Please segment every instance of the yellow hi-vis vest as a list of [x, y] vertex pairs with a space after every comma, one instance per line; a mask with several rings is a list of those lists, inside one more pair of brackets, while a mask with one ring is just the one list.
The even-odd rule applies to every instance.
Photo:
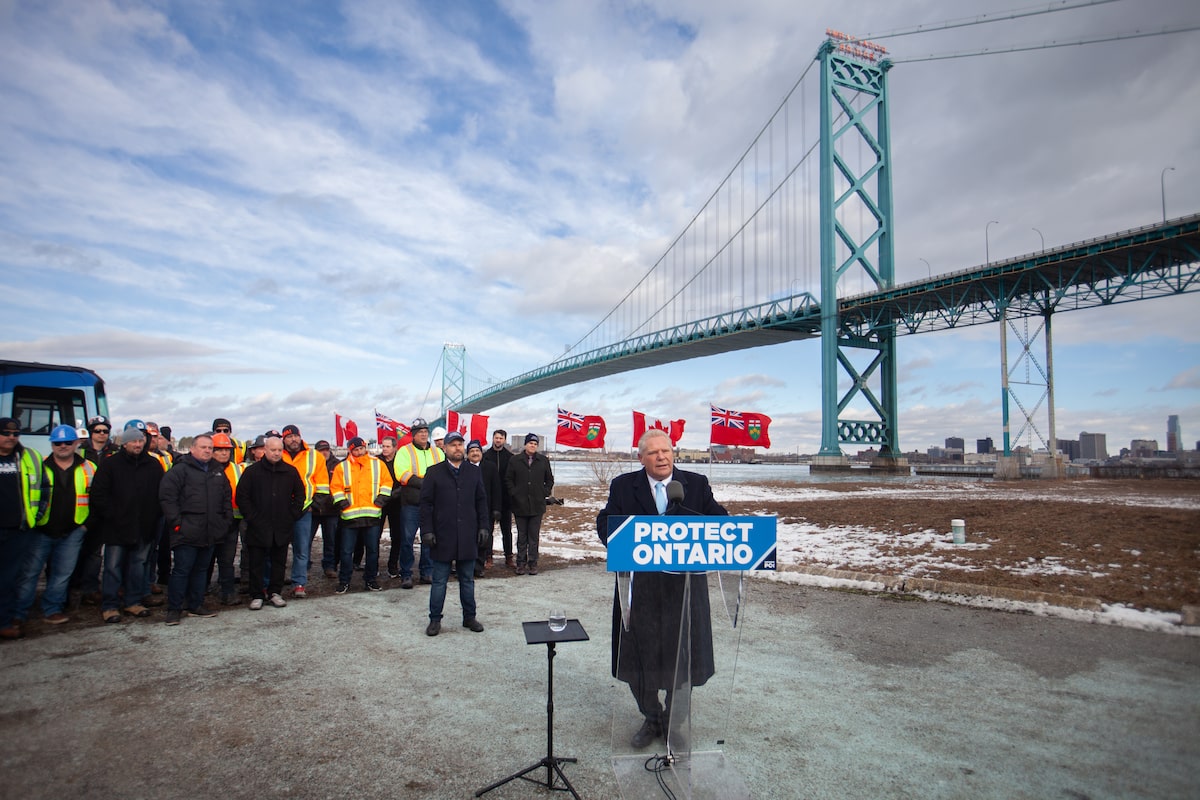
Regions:
[[[87, 520], [89, 512], [89, 500], [90, 488], [94, 479], [96, 466], [84, 458], [83, 463], [73, 466], [75, 503], [74, 521], [77, 525], [81, 525]], [[49, 485], [48, 499], [43, 512], [38, 520], [38, 525], [44, 525], [48, 522], [53, 498], [54, 484], [52, 480]]]
[[165, 474], [172, 466], [173, 460], [169, 453], [163, 453], [156, 451], [151, 451], [147, 454], [159, 461], [159, 462]]
[[[348, 501], [349, 505], [341, 510], [340, 515], [343, 520], [349, 520], [369, 518], [379, 519], [383, 511], [374, 504], [374, 498], [379, 495], [390, 496], [393, 484], [390, 474], [379, 458], [368, 455], [354, 465], [349, 457], [340, 463], [334, 471], [330, 486], [333, 502]], [[369, 480], [367, 473], [368, 468], [363, 461], [369, 462]]]
[[[416, 476], [423, 478], [429, 466], [444, 460], [445, 456], [440, 447], [431, 443], [427, 449], [423, 450], [410, 443], [397, 452], [395, 467], [396, 471], [396, 480], [403, 485], [407, 485], [411, 477]], [[399, 461], [403, 454], [404, 462]]]
[[233, 496], [232, 506], [233, 514], [235, 519], [242, 519], [243, 517], [238, 507], [236, 499], [236, 493], [237, 485], [245, 469], [246, 465], [231, 460], [225, 467], [224, 473], [230, 485]]
[[36, 525], [39, 515], [42, 500], [43, 464], [40, 454], [31, 448], [23, 447], [19, 457], [20, 485], [22, 499], [24, 506], [24, 520], [27, 528], [32, 528]]

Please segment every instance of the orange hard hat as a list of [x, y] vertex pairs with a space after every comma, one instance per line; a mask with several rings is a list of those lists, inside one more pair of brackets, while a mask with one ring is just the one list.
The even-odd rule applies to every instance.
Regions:
[[212, 439], [214, 449], [233, 449], [234, 446], [231, 437], [227, 434], [222, 432], [213, 434]]

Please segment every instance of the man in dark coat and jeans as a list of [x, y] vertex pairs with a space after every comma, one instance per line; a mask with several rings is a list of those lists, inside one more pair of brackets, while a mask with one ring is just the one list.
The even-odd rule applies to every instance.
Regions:
[[[703, 686], [714, 673], [712, 632], [706, 573], [639, 572], [631, 574], [629, 626], [624, 624], [619, 594], [613, 596], [612, 675], [628, 684], [645, 721], [632, 738], [633, 748], [644, 749], [659, 736], [666, 736], [676, 679], [684, 587], [691, 583], [689, 617], [691, 622], [689, 663], [691, 687]], [[681, 506], [691, 513], [726, 517], [727, 510], [716, 502], [706, 476], [673, 468], [673, 448], [666, 432], [651, 428], [638, 440], [639, 458], [645, 469], [616, 477], [611, 483], [607, 504], [597, 517], [598, 537], [607, 545], [609, 516], [653, 515], [666, 513], [666, 485], [674, 479], [683, 485], [684, 494]], [[665, 707], [660, 703], [659, 690], [666, 690]]]
[[433, 567], [433, 583], [430, 596], [430, 621], [426, 629], [426, 635], [435, 636], [440, 632], [442, 613], [452, 562], [457, 562], [460, 601], [463, 614], [463, 626], [475, 632], [482, 632], [484, 628], [477, 619], [474, 592], [474, 564], [480, 553], [480, 548], [490, 532], [487, 498], [482, 480], [482, 471], [465, 461], [464, 436], [455, 431], [448, 434], [443, 443], [446, 459], [429, 467], [421, 485], [419, 505], [422, 544], [430, 550]]
[[203, 604], [209, 566], [216, 542], [224, 538], [232, 525], [232, 490], [222, 468], [213, 461], [213, 437], [206, 433], [194, 437], [189, 452], [173, 464], [161, 481], [159, 495], [172, 555], [172, 566], [168, 581], [168, 608], [165, 621], [167, 625], [179, 625], [185, 605], [189, 616], [214, 617], [218, 614]]
[[534, 432], [525, 435], [523, 452], [511, 456], [504, 479], [508, 491], [517, 532], [516, 555], [516, 575], [538, 575], [537, 567], [542, 519], [546, 512], [546, 498], [550, 496], [554, 485], [554, 479], [550, 463], [546, 456], [538, 452], [539, 438]]
[[103, 523], [101, 537], [103, 545], [102, 618], [106, 623], [119, 623], [123, 591], [125, 613], [138, 617], [149, 617], [152, 612], [141, 603], [150, 590], [145, 579], [146, 566], [152, 545], [157, 534], [160, 515], [159, 490], [164, 474], [160, 463], [145, 452], [146, 439], [144, 422], [131, 419], [122, 430], [122, 450], [100, 462], [90, 495], [90, 511]]
[[[252, 599], [250, 605], [251, 610], [261, 610], [266, 598], [274, 607], [281, 608], [287, 605], [282, 592], [288, 545], [291, 541], [295, 522], [303, 515], [306, 498], [306, 489], [298, 471], [283, 460], [284, 445], [281, 437], [270, 436], [265, 439], [263, 458], [247, 467], [237, 487], [236, 498], [247, 525], [242, 544], [248, 552], [247, 561], [248, 580]], [[263, 590], [263, 569], [269, 553], [271, 570], [266, 595]]]

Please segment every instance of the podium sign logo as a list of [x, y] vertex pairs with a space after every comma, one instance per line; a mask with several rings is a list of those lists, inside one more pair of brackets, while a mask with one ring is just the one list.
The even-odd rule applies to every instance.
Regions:
[[662, 571], [695, 572], [714, 570], [743, 571], [776, 569], [777, 519], [773, 516], [653, 516], [611, 516], [608, 520], [607, 570], [614, 572]]

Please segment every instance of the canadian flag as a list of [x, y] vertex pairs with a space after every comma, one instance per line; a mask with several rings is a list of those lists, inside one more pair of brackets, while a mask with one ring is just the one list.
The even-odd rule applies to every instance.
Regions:
[[660, 419], [651, 419], [648, 425], [645, 413], [633, 411], [633, 440], [632, 447], [636, 448], [641, 437], [648, 429], [658, 429], [667, 433], [673, 448], [677, 445], [684, 432], [685, 423], [684, 419], [672, 420], [666, 426]]
[[352, 420], [348, 419], [343, 423], [341, 415], [335, 413], [335, 421], [336, 445], [340, 447], [344, 445], [347, 440], [358, 436], [358, 429], [356, 423]]
[[489, 416], [477, 414], [463, 415], [455, 411], [447, 411], [446, 426], [448, 432], [457, 431], [469, 441], [478, 440], [486, 451]]

